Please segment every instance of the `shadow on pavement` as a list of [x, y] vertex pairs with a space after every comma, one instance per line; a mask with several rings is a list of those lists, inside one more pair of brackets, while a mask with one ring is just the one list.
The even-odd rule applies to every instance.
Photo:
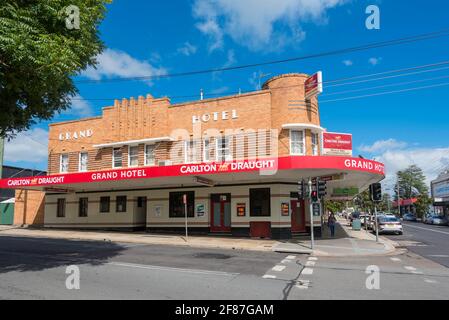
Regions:
[[61, 239], [39, 238], [0, 236], [0, 273], [16, 272], [37, 271], [64, 266], [85, 264], [96, 265], [107, 263], [109, 259], [120, 254], [126, 247], [111, 242], [91, 241], [85, 241]]

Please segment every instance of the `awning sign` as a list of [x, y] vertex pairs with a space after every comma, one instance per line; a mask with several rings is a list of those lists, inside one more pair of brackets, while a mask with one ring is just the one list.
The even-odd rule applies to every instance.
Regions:
[[322, 93], [323, 91], [322, 72], [320, 71], [309, 77], [305, 82], [305, 99], [308, 99], [314, 96], [316, 96]]
[[323, 134], [323, 155], [342, 156], [352, 156], [352, 134], [337, 133], [325, 132]]

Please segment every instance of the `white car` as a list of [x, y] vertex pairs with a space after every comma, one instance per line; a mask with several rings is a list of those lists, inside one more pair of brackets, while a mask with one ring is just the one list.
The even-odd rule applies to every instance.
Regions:
[[402, 235], [403, 233], [403, 228], [401, 223], [399, 219], [394, 216], [388, 215], [384, 215], [386, 216], [382, 216], [378, 217], [378, 230], [379, 234], [384, 233], [392, 233]]

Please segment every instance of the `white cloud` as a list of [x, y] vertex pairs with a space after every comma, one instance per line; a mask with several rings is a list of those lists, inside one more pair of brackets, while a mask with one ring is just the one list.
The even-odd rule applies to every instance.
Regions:
[[363, 145], [358, 148], [360, 151], [365, 152], [373, 153], [374, 152], [378, 152], [395, 149], [401, 149], [406, 147], [407, 143], [406, 142], [398, 141], [394, 139], [389, 139], [385, 140], [380, 140], [375, 142], [371, 145]]
[[63, 114], [68, 114], [80, 117], [88, 117], [93, 115], [93, 110], [91, 105], [89, 102], [79, 95], [77, 95], [73, 98], [72, 99], [72, 103], [71, 108], [64, 111]]
[[345, 60], [341, 62], [346, 66], [352, 66], [353, 65], [353, 61], [351, 60]]
[[[285, 0], [281, 1], [265, 0], [217, 0], [212, 2], [208, 0], [196, 0], [193, 5], [193, 15], [198, 21], [196, 26], [201, 32], [209, 37], [209, 52], [219, 49], [224, 47], [224, 37], [228, 36], [236, 42], [253, 50], [261, 50], [272, 51], [290, 44], [298, 43], [306, 37], [301, 24], [306, 22], [327, 23], [326, 11], [343, 3], [348, 0]], [[283, 31], [276, 30], [279, 26]]]
[[37, 163], [47, 162], [48, 146], [48, 131], [40, 128], [36, 128], [29, 131], [19, 133], [13, 140], [5, 142], [5, 162], [14, 163], [20, 162]]
[[98, 63], [97, 68], [88, 68], [82, 75], [90, 79], [99, 80], [103, 78], [120, 77], [143, 76], [148, 76], [161, 74], [167, 72], [164, 68], [152, 66], [149, 61], [143, 60], [139, 60], [122, 51], [110, 49], [107, 49], [97, 57]]
[[379, 64], [382, 59], [381, 57], [375, 58], [377, 57], [372, 57], [368, 59], [368, 63], [372, 65], [373, 66], [375, 66]]
[[197, 47], [188, 42], [185, 42], [182, 47], [178, 48], [177, 51], [179, 53], [183, 55], [188, 56], [194, 55], [197, 51]]
[[420, 148], [396, 150], [388, 150], [375, 157], [375, 159], [385, 164], [386, 172], [386, 179], [384, 184], [391, 186], [394, 186], [396, 172], [404, 169], [411, 165], [415, 164], [422, 169], [426, 177], [426, 182], [430, 189], [430, 181], [436, 178], [440, 172], [449, 167], [449, 147], [445, 148]]

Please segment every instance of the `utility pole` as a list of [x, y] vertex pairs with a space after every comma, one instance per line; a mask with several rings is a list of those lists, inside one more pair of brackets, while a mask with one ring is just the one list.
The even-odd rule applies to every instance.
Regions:
[[308, 189], [308, 194], [310, 203], [309, 207], [310, 213], [310, 219], [311, 245], [311, 249], [314, 250], [314, 221], [313, 210], [312, 191], [312, 180], [313, 179], [309, 178], [308, 183], [309, 191]]
[[187, 194], [184, 194], [183, 197], [184, 206], [185, 214], [185, 229], [186, 243], [188, 240], [188, 223], [187, 200]]

